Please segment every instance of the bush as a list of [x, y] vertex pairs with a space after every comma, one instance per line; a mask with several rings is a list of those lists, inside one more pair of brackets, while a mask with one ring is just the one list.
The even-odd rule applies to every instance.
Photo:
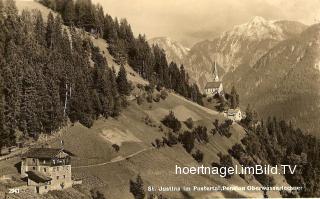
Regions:
[[217, 133], [217, 130], [215, 129], [211, 129], [210, 132], [213, 136]]
[[142, 105], [144, 102], [144, 98], [141, 96], [139, 96], [136, 98], [137, 102], [138, 105]]
[[[227, 155], [222, 155], [221, 151], [218, 155], [220, 158], [220, 165], [221, 167], [225, 167], [230, 168], [228, 167], [233, 167], [233, 163], [232, 158], [229, 154]], [[231, 176], [228, 172], [225, 177], [226, 178], [230, 178]]]
[[169, 128], [170, 128], [174, 131], [172, 132], [178, 132], [181, 128], [181, 123], [174, 115], [173, 111], [169, 111], [171, 112], [166, 116], [165, 117], [161, 122], [166, 126]]
[[168, 95], [167, 91], [163, 90], [162, 90], [160, 94], [161, 98], [161, 99], [165, 100], [168, 96]]
[[145, 194], [146, 195], [144, 190], [144, 186], [143, 186], [144, 184], [142, 179], [140, 175], [138, 175], [136, 179], [136, 181], [134, 181], [130, 180], [130, 191], [133, 195], [135, 199], [141, 199], [145, 198]]
[[197, 126], [193, 131], [193, 133], [195, 137], [198, 141], [199, 142], [208, 143], [209, 141], [208, 135], [207, 132], [207, 128], [204, 126]]
[[189, 118], [184, 122], [186, 126], [190, 129], [192, 129], [194, 124], [194, 123], [191, 117]]
[[138, 85], [137, 83], [137, 88], [141, 89], [140, 90], [144, 89], [144, 86], [143, 85], [139, 83]]
[[199, 163], [203, 161], [204, 154], [198, 149], [196, 152], [197, 153], [192, 154], [192, 157]]
[[152, 103], [153, 101], [153, 97], [151, 93], [149, 93], [146, 98], [146, 99], [148, 103]]
[[154, 102], [160, 102], [160, 94], [157, 94], [153, 99]]
[[120, 148], [120, 146], [116, 144], [113, 144], [112, 146], [115, 151], [118, 152], [119, 152]]
[[245, 154], [245, 150], [243, 148], [241, 144], [236, 144], [230, 149], [228, 150], [230, 151], [228, 151], [230, 155], [234, 157], [235, 159], [240, 160], [241, 157]]
[[158, 138], [157, 140], [156, 138], [155, 143], [156, 148], [160, 148], [162, 145], [160, 140]]
[[93, 120], [90, 116], [89, 114], [81, 114], [79, 120], [79, 122], [83, 125], [88, 128], [91, 128], [93, 124], [94, 121]]
[[178, 138], [171, 132], [169, 132], [167, 136], [167, 140], [166, 144], [170, 147], [174, 145], [178, 144]]
[[216, 119], [213, 123], [214, 127], [215, 125], [216, 130], [219, 134], [228, 138], [232, 135], [230, 131], [230, 128], [233, 123], [233, 121], [228, 119], [229, 120], [225, 120], [225, 122], [219, 125], [219, 121]]
[[185, 131], [184, 133], [179, 136], [179, 139], [183, 146], [189, 154], [190, 152], [191, 154], [191, 152], [194, 147], [194, 143], [195, 139], [193, 133], [189, 132], [190, 131]]

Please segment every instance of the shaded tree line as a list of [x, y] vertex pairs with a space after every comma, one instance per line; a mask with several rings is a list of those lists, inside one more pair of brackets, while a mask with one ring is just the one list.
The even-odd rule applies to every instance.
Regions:
[[[254, 159], [260, 159], [263, 164], [280, 165], [278, 164], [297, 166], [297, 171], [293, 174], [286, 174], [284, 175], [288, 183], [292, 186], [304, 187], [298, 194], [303, 197], [320, 197], [320, 154], [319, 150], [320, 140], [311, 135], [306, 134], [300, 128], [294, 128], [292, 124], [283, 120], [279, 120], [275, 117], [270, 117], [266, 120], [257, 120], [254, 116], [254, 110], [249, 111], [250, 117], [247, 117], [246, 121], [243, 123], [248, 132], [246, 136], [242, 141], [245, 147], [245, 150], [247, 154], [254, 158], [247, 157], [246, 164], [255, 164]], [[244, 158], [239, 155], [243, 150], [238, 146], [233, 149], [233, 156], [239, 159]], [[270, 181], [270, 179], [262, 178], [266, 182]], [[256, 125], [246, 125], [254, 123]]]

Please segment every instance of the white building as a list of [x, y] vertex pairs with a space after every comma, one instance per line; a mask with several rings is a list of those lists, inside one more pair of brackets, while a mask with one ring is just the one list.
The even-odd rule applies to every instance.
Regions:
[[214, 81], [212, 82], [207, 82], [206, 86], [205, 87], [205, 94], [209, 97], [211, 97], [217, 94], [220, 95], [222, 94], [223, 90], [223, 85], [219, 78], [218, 73], [218, 71], [217, 66], [215, 61], [214, 66]]
[[240, 109], [236, 108], [238, 109], [229, 109], [229, 110], [224, 112], [225, 117], [226, 117], [231, 120], [234, 121], [238, 122], [239, 120], [240, 122], [243, 117], [243, 115]]

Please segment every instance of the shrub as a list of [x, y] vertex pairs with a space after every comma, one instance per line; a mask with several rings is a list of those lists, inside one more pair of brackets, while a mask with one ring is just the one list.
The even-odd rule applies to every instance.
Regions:
[[105, 199], [104, 193], [103, 195], [100, 191], [96, 191], [96, 192], [93, 190], [90, 191], [91, 195], [91, 198], [94, 199]]
[[190, 131], [185, 131], [184, 133], [179, 136], [179, 139], [185, 149], [188, 153], [190, 153], [194, 147], [194, 141], [195, 139], [193, 133], [189, 132]]
[[175, 132], [179, 131], [181, 128], [181, 123], [174, 115], [173, 111], [169, 111], [171, 112], [166, 116], [165, 117], [161, 122], [166, 126], [169, 128], [170, 128]]
[[228, 151], [230, 155], [234, 157], [235, 159], [240, 160], [241, 157], [245, 154], [245, 150], [243, 148], [241, 144], [236, 144], [230, 149], [228, 150], [230, 151]]
[[215, 129], [211, 129], [210, 132], [213, 136], [217, 133], [217, 130]]
[[160, 148], [162, 145], [160, 140], [158, 139], [156, 139], [155, 142], [156, 148]]
[[142, 105], [144, 102], [144, 98], [141, 96], [139, 96], [136, 98], [137, 102], [138, 105]]
[[153, 99], [154, 102], [160, 102], [160, 94], [157, 94]]
[[153, 97], [151, 93], [149, 93], [146, 98], [146, 99], [148, 103], [152, 103], [153, 101]]
[[120, 148], [120, 146], [116, 144], [113, 144], [112, 146], [115, 151], [118, 152], [119, 152]]
[[204, 126], [197, 126], [193, 131], [193, 133], [195, 137], [198, 141], [199, 142], [208, 143], [209, 141], [208, 135], [207, 132], [207, 128]]
[[189, 118], [184, 122], [186, 126], [190, 129], [192, 129], [194, 124], [194, 123], [191, 117]]
[[204, 154], [198, 149], [193, 155], [192, 153], [192, 157], [199, 163], [203, 161]]
[[[227, 155], [222, 155], [221, 151], [218, 155], [220, 158], [220, 165], [221, 167], [225, 167], [230, 168], [228, 167], [233, 167], [233, 163], [232, 158], [229, 154]], [[226, 178], [230, 178], [231, 176], [228, 172], [225, 177]]]
[[165, 100], [168, 96], [168, 95], [167, 91], [163, 90], [162, 90], [160, 94], [161, 98], [161, 99]]
[[138, 85], [137, 83], [137, 88], [141, 89], [140, 90], [144, 89], [144, 86], [143, 85], [139, 83]]
[[88, 128], [91, 128], [93, 124], [94, 121], [93, 120], [90, 116], [89, 114], [81, 114], [79, 120], [79, 122], [83, 125]]
[[135, 199], [141, 199], [145, 198], [145, 193], [143, 184], [144, 184], [142, 179], [140, 175], [138, 175], [135, 182], [131, 180], [130, 181], [130, 191], [133, 195]]
[[167, 136], [167, 143], [166, 144], [170, 147], [174, 145], [178, 144], [178, 138], [171, 132], [169, 132]]

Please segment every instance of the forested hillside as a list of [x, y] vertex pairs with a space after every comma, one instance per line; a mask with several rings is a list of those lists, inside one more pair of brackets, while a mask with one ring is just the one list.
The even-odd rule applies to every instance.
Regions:
[[188, 76], [181, 65], [180, 70], [174, 62], [168, 65], [164, 51], [157, 46], [150, 48], [144, 36], [134, 37], [129, 24], [124, 19], [119, 23], [117, 19], [113, 19], [108, 15], [104, 16], [101, 6], [95, 6], [89, 0], [69, 1], [41, 1], [46, 5], [53, 8], [61, 13], [62, 19], [59, 14], [55, 17], [51, 12], [45, 20], [39, 11], [30, 12], [25, 10], [19, 15], [14, 0], [0, 1], [0, 33], [1, 99], [1, 147], [13, 145], [19, 139], [30, 136], [36, 138], [42, 133], [51, 133], [57, 131], [64, 125], [68, 118], [73, 122], [78, 121], [89, 128], [95, 119], [101, 115], [105, 117], [113, 117], [119, 115], [121, 108], [127, 105], [125, 96], [130, 94], [131, 86], [127, 80], [125, 68], [122, 66], [118, 75], [107, 62], [98, 49], [94, 47], [89, 37], [88, 31], [95, 35], [99, 35], [109, 41], [109, 50], [114, 57], [116, 62], [123, 66], [126, 61], [143, 77], [151, 82], [151, 88], [164, 86], [170, 88], [187, 97], [201, 104], [201, 95], [197, 86], [188, 84]]
[[60, 16], [55, 17], [50, 13], [45, 24], [40, 11], [31, 13], [24, 10], [20, 16], [13, 0], [9, 0], [4, 3], [0, 0], [0, 7], [0, 49], [1, 81], [1, 146], [14, 144], [16, 132], [22, 132], [22, 137], [29, 136], [37, 138], [40, 133], [51, 133], [60, 129], [68, 117], [72, 122], [79, 121], [86, 126], [90, 127], [94, 119], [101, 115], [106, 117], [118, 115], [126, 93], [118, 86], [128, 83], [126, 79], [121, 77], [121, 72], [117, 78], [115, 73], [107, 64], [98, 50], [94, 48], [89, 39], [82, 33], [74, 28], [64, 28]]
[[174, 90], [180, 94], [202, 105], [201, 98], [201, 94], [196, 84], [189, 85], [189, 77], [183, 66], [178, 66], [175, 62], [168, 63], [164, 50], [157, 45], [150, 47], [145, 36], [140, 34], [135, 38], [131, 28], [126, 19], [117, 20], [117, 18], [113, 18], [109, 15], [104, 13], [103, 8], [99, 5], [92, 4], [91, 0], [62, 0], [58, 1], [52, 0], [39, 0], [39, 2], [59, 13], [60, 13], [66, 25], [71, 26], [75, 26], [104, 39], [108, 42], [109, 46], [108, 50], [114, 58], [116, 63], [123, 65], [127, 63], [142, 77], [151, 83], [151, 85], [163, 86]]

